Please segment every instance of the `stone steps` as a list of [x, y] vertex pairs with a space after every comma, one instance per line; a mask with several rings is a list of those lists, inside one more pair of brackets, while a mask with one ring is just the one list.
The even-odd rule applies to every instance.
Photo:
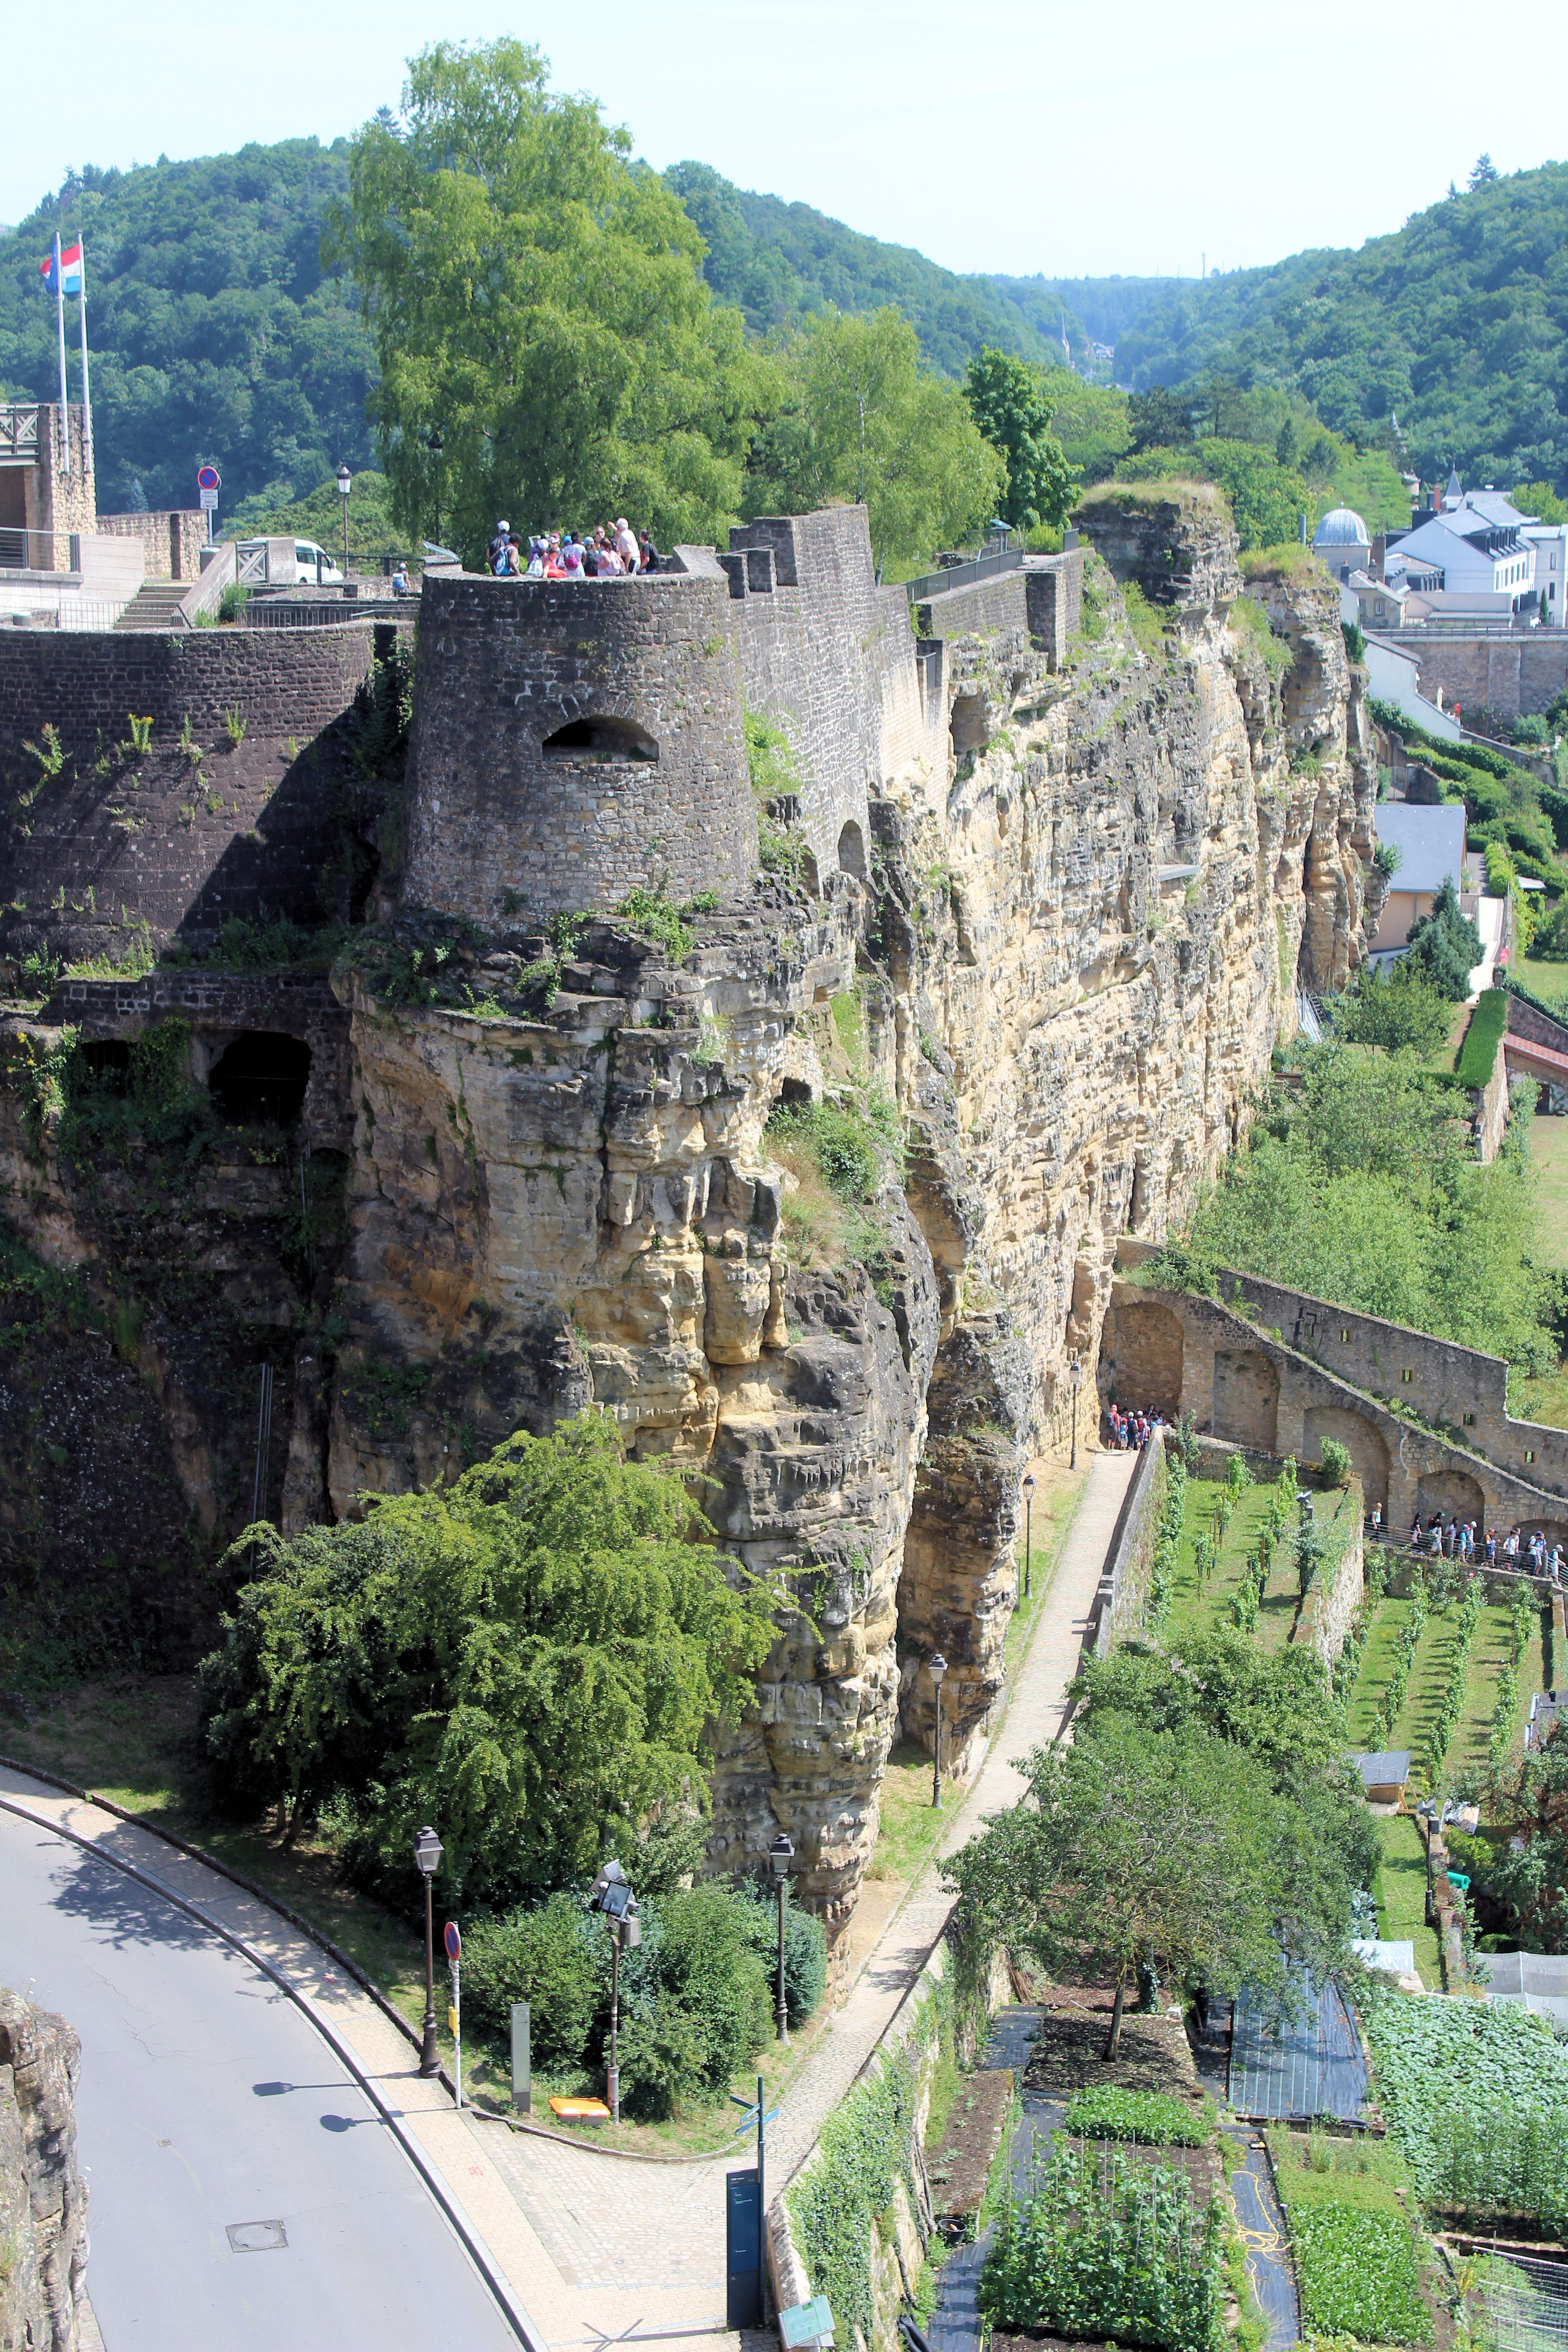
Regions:
[[114, 624], [117, 630], [181, 630], [189, 625], [180, 609], [183, 598], [189, 593], [189, 583], [161, 582], [145, 583]]

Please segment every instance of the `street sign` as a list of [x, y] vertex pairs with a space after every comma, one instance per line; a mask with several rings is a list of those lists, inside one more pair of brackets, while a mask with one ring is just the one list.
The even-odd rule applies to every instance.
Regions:
[[199, 504], [202, 510], [209, 512], [216, 511], [218, 504], [218, 493], [216, 489], [209, 489], [203, 488], [199, 492]]
[[456, 1965], [461, 1960], [461, 1938], [458, 1925], [454, 1922], [447, 1922], [444, 1931], [444, 1942], [448, 1962]]
[[221, 487], [221, 478], [217, 468], [210, 464], [205, 464], [198, 470], [197, 479], [199, 490], [216, 494]]
[[804, 2347], [834, 2342], [834, 2325], [828, 2300], [826, 2296], [818, 2296], [808, 2303], [788, 2308], [779, 2314], [780, 2333], [787, 2352], [804, 2352]]

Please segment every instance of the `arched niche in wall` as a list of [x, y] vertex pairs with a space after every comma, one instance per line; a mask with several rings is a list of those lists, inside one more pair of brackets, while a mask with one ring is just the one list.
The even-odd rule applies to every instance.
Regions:
[[660, 757], [658, 741], [636, 721], [622, 717], [592, 715], [571, 720], [543, 740], [541, 751], [547, 761], [608, 762], [657, 762]]
[[840, 870], [864, 881], [868, 878], [867, 864], [863, 834], [858, 824], [851, 819], [841, 829], [837, 845], [837, 860]]

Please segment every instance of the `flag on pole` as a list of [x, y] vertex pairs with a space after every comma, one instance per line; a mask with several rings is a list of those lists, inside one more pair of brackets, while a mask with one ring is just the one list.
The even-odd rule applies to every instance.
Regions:
[[80, 240], [62, 249], [57, 237], [54, 250], [39, 263], [39, 272], [50, 295], [80, 294], [84, 291], [84, 268], [83, 249]]

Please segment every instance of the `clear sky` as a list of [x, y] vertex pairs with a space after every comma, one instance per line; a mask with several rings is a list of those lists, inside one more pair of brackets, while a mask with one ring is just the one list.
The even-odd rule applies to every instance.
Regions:
[[1268, 261], [1310, 245], [1356, 245], [1435, 201], [1486, 149], [1505, 173], [1568, 153], [1562, 112], [1568, 28], [1563, 0], [1511, 0], [1506, 10], [1436, 0], [1418, 8], [1280, 5], [1273, 0], [540, 0], [531, 8], [465, 0], [264, 0], [261, 5], [79, 0], [59, 12], [14, 2], [4, 43], [10, 96], [0, 149], [0, 222], [22, 219], [75, 163], [126, 166], [310, 133], [329, 141], [398, 98], [405, 57], [437, 38], [479, 40], [508, 31], [542, 48], [559, 87], [593, 93], [656, 167], [693, 156], [744, 186], [809, 203], [864, 232], [918, 248], [952, 269], [1057, 274], [1184, 273]]

